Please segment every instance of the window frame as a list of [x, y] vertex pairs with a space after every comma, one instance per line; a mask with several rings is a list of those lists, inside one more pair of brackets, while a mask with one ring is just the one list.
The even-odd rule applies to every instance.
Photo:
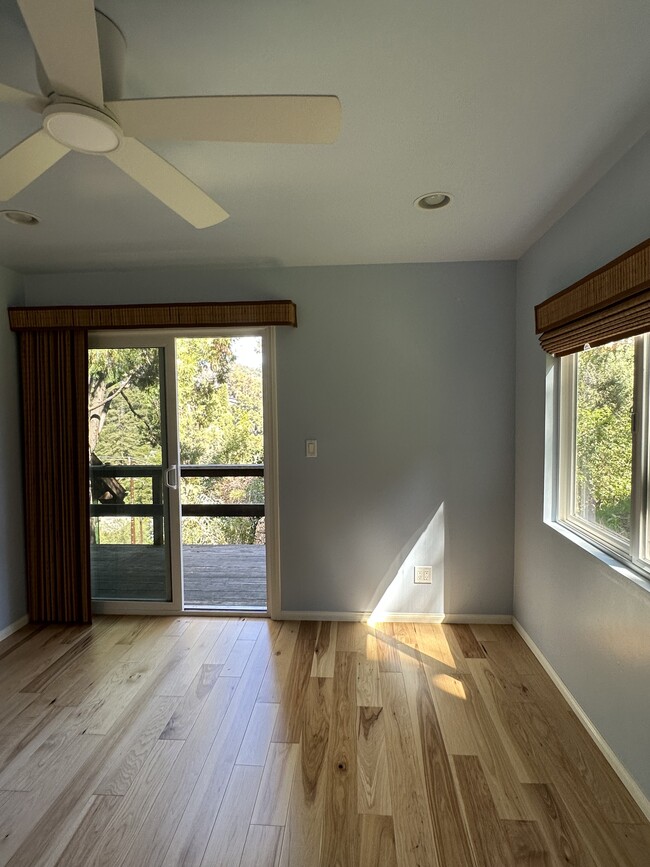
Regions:
[[650, 397], [650, 332], [634, 338], [635, 353], [634, 360], [633, 404], [631, 416], [632, 432], [631, 521], [629, 542], [622, 536], [583, 519], [575, 513], [575, 453], [578, 352], [556, 359], [558, 391], [556, 440], [555, 503], [554, 522], [639, 573], [645, 580], [650, 580], [650, 547], [647, 535], [650, 519], [650, 491], [648, 481], [650, 473]]

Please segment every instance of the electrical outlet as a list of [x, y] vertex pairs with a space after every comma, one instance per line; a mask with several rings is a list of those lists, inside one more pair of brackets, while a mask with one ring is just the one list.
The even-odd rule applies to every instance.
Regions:
[[428, 566], [424, 567], [415, 567], [414, 572], [414, 583], [419, 584], [432, 584], [432, 567]]

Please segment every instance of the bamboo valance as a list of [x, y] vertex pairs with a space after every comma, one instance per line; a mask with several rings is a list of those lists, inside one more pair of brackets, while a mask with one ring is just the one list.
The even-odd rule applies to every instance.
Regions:
[[650, 238], [535, 307], [536, 328], [543, 350], [557, 356], [566, 355], [583, 349], [586, 345], [595, 346], [650, 331]]
[[230, 327], [297, 326], [296, 304], [288, 300], [277, 301], [267, 301], [172, 304], [151, 304], [92, 306], [15, 307], [9, 308], [9, 320], [11, 329], [15, 331], [31, 331], [64, 329], [97, 330], [163, 328]]

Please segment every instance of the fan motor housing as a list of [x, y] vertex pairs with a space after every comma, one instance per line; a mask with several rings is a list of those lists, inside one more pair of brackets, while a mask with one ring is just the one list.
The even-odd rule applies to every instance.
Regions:
[[[104, 96], [104, 102], [122, 99], [124, 77], [126, 46], [125, 37], [115, 23], [101, 12], [95, 10]], [[49, 99], [55, 92], [43, 68], [38, 55], [36, 55], [36, 70], [38, 83], [42, 93]]]

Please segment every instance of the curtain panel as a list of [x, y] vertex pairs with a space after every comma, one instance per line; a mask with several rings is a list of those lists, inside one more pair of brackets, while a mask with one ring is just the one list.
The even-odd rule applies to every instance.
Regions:
[[33, 622], [91, 623], [89, 522], [89, 479], [87, 443], [87, 332], [76, 329], [20, 333], [21, 374], [22, 378], [27, 586], [29, 618]]

